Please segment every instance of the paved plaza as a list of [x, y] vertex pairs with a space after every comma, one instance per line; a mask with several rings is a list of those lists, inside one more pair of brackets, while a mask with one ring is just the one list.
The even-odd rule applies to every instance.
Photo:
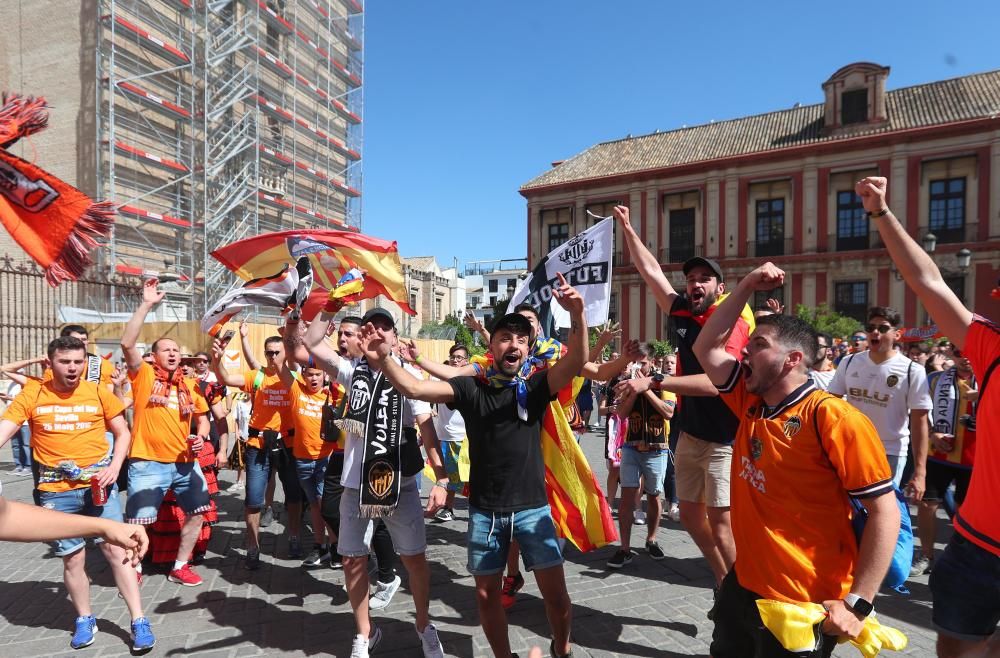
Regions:
[[[324, 567], [307, 571], [286, 557], [287, 545], [281, 523], [262, 531], [263, 566], [251, 573], [242, 568], [242, 492], [228, 490], [235, 474], [230, 470], [221, 475], [223, 490], [217, 498], [220, 515], [205, 562], [196, 570], [206, 580], [201, 587], [187, 588], [167, 581], [164, 573], [147, 569], [141, 593], [158, 642], [153, 656], [349, 655], [354, 626], [341, 572]], [[569, 548], [565, 573], [573, 605], [574, 656], [638, 656], [642, 657], [707, 656], [712, 627], [705, 615], [712, 603], [711, 576], [692, 541], [679, 525], [666, 520], [657, 535], [668, 558], [655, 563], [641, 551], [631, 565], [614, 572], [604, 565], [615, 549], [608, 547], [585, 555]], [[0, 657], [81, 655], [110, 656], [129, 655], [128, 614], [113, 585], [109, 569], [98, 551], [89, 551], [88, 570], [93, 582], [91, 593], [100, 631], [93, 646], [77, 652], [68, 649], [74, 613], [63, 588], [61, 564], [42, 544], [0, 543]], [[464, 539], [467, 515], [461, 500], [454, 523], [428, 525], [428, 557], [431, 563], [431, 614], [448, 655], [464, 657], [491, 655], [475, 611], [473, 579], [466, 573]], [[882, 593], [875, 604], [882, 622], [902, 629], [910, 639], [907, 652], [891, 655], [934, 656], [934, 635], [930, 628], [931, 607], [926, 575], [908, 583], [912, 594]], [[385, 636], [373, 655], [383, 657], [421, 656], [419, 642], [413, 630], [413, 606], [405, 588], [405, 583], [388, 609], [372, 613]], [[516, 605], [509, 613], [512, 648], [524, 657], [531, 646], [549, 647], [543, 602], [530, 575]], [[10, 462], [0, 462], [0, 479], [5, 497], [30, 502], [31, 479], [13, 476]], [[605, 472], [600, 438], [594, 433], [583, 436], [583, 447], [602, 482]], [[837, 648], [836, 657], [861, 656], [848, 645]], [[642, 546], [644, 527], [633, 529], [633, 545]], [[938, 541], [946, 541], [952, 529], [942, 520]]]

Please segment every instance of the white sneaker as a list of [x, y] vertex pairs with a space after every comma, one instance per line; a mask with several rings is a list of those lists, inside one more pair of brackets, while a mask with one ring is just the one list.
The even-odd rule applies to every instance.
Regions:
[[381, 630], [377, 627], [373, 625], [370, 637], [366, 638], [362, 634], [355, 635], [352, 645], [352, 650], [349, 658], [369, 658], [369, 652], [375, 648], [381, 639], [382, 635]]
[[646, 525], [647, 521], [646, 517], [646, 513], [640, 509], [636, 509], [634, 512], [634, 523], [637, 525]]
[[444, 652], [436, 628], [432, 623], [428, 623], [423, 632], [416, 631], [421, 641], [424, 658], [444, 658]]
[[388, 607], [392, 598], [401, 585], [401, 579], [397, 574], [391, 582], [387, 583], [377, 582], [374, 593], [370, 596], [369, 605], [370, 609], [379, 610]]
[[668, 517], [671, 521], [676, 522], [680, 522], [680, 512], [678, 504], [671, 504], [670, 508], [668, 512]]

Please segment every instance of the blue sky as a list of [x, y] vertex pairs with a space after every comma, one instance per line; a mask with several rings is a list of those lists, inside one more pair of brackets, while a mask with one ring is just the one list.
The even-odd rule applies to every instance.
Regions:
[[1000, 68], [995, 29], [1000, 23], [1000, 3], [968, 1], [855, 3], [772, 2], [689, 2], [606, 0], [419, 1], [367, 0], [365, 51], [364, 233], [398, 241], [403, 256], [434, 255], [442, 265], [491, 258], [524, 257], [526, 205], [517, 188], [558, 161], [601, 141], [764, 112], [822, 101], [821, 83], [842, 65], [863, 60], [890, 66], [889, 89]]

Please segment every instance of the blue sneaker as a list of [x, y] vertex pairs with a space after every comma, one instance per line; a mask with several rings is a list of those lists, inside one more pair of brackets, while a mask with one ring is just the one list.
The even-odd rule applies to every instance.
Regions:
[[155, 637], [152, 633], [149, 620], [143, 616], [134, 620], [131, 624], [131, 636], [133, 644], [133, 651], [140, 652], [147, 651], [153, 648], [155, 644]]
[[75, 619], [75, 630], [71, 639], [71, 648], [76, 649], [80, 649], [88, 646], [93, 643], [95, 635], [97, 629], [95, 616], [92, 615], [88, 616], [80, 616]]

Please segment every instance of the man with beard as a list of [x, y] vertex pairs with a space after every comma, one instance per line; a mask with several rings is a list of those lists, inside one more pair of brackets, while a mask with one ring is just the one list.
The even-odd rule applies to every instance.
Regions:
[[[368, 360], [378, 363], [389, 380], [407, 397], [449, 405], [461, 411], [466, 423], [470, 454], [468, 568], [475, 580], [480, 620], [495, 657], [511, 657], [506, 617], [501, 601], [501, 580], [511, 540], [518, 539], [527, 570], [533, 571], [542, 595], [553, 636], [551, 654], [557, 658], [570, 655], [570, 631], [571, 609], [562, 566], [563, 560], [547, 500], [541, 441], [541, 421], [551, 399], [580, 372], [587, 358], [588, 346], [583, 299], [560, 275], [552, 295], [572, 316], [567, 351], [553, 366], [532, 373], [528, 358], [534, 344], [533, 327], [525, 316], [514, 312], [501, 317], [493, 328], [489, 345], [494, 364], [480, 377], [457, 376], [446, 381], [417, 379], [390, 358], [391, 336], [373, 326], [365, 326]], [[434, 485], [444, 487], [447, 479]]]
[[869, 350], [849, 355], [839, 364], [827, 391], [835, 395], [843, 396], [870, 419], [877, 429], [882, 440], [896, 487], [900, 488], [908, 449], [912, 437], [914, 470], [908, 486], [917, 502], [922, 498], [925, 485], [925, 469], [928, 441], [928, 429], [927, 416], [931, 403], [925, 371], [897, 350], [896, 345], [900, 337], [901, 315], [891, 307], [877, 307], [870, 308], [866, 327]]
[[832, 338], [830, 334], [824, 333], [818, 333], [818, 350], [815, 361], [811, 367], [810, 375], [816, 387], [822, 390], [828, 390], [831, 381], [836, 371], [836, 367], [833, 362], [833, 353]]
[[[730, 518], [729, 490], [733, 440], [739, 420], [717, 396], [718, 392], [704, 373], [692, 350], [702, 326], [718, 305], [725, 290], [721, 268], [715, 261], [696, 256], [685, 262], [682, 269], [687, 281], [686, 295], [678, 294], [667, 279], [660, 264], [631, 226], [628, 207], [616, 206], [614, 212], [633, 262], [655, 298], [659, 309], [671, 317], [675, 332], [670, 338], [678, 347], [678, 375], [662, 381], [662, 388], [678, 395], [678, 410], [672, 422], [677, 423], [680, 433], [675, 458], [675, 477], [681, 522], [705, 557], [719, 585], [732, 566], [735, 556]], [[726, 348], [738, 360], [752, 329], [753, 319], [748, 306], [734, 322]], [[619, 395], [627, 388], [635, 395], [644, 393], [653, 381], [649, 378], [637, 378], [618, 384]]]
[[[720, 391], [720, 398], [741, 419], [734, 447], [734, 476], [732, 484], [733, 528], [737, 558], [718, 593], [711, 653], [715, 658], [735, 656], [830, 656], [837, 643], [836, 636], [858, 637], [893, 555], [900, 520], [889, 468], [877, 434], [869, 419], [845, 402], [816, 389], [807, 372], [817, 352], [816, 332], [802, 319], [777, 314], [760, 318], [742, 361], [728, 352], [726, 344], [743, 306], [755, 291], [781, 286], [785, 273], [769, 262], [742, 278], [730, 298], [724, 301], [704, 326], [693, 348], [705, 372]], [[765, 621], [757, 602], [762, 599], [774, 602], [809, 603], [826, 615], [814, 646], [787, 648], [778, 640], [786, 626], [781, 622]], [[860, 546], [854, 535], [850, 496], [861, 501], [869, 515]]]

